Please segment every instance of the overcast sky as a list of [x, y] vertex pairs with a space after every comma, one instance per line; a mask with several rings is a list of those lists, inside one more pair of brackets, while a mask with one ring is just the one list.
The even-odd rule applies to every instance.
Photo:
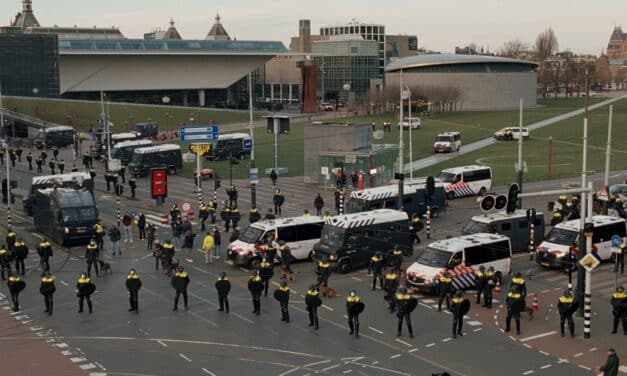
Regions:
[[[491, 50], [498, 49], [505, 41], [517, 38], [532, 44], [538, 34], [549, 26], [555, 30], [561, 50], [568, 49], [580, 53], [598, 54], [606, 48], [613, 26], [623, 23], [627, 30], [627, 0], [437, 0], [433, 1], [411, 0], [212, 0], [33, 0], [34, 11], [41, 25], [119, 27], [127, 38], [142, 38], [144, 33], [157, 27], [166, 28], [170, 18], [174, 18], [178, 30], [185, 39], [203, 39], [213, 23], [215, 15], [219, 10], [223, 24], [232, 37], [242, 40], [281, 40], [288, 46], [290, 36], [297, 35], [298, 19], [311, 19], [313, 33], [317, 34], [321, 25], [346, 23], [354, 19], [358, 21], [385, 24], [388, 34], [401, 34], [418, 35], [419, 47], [448, 52], [472, 42]], [[21, 0], [0, 0], [0, 12], [6, 23], [22, 8]]]

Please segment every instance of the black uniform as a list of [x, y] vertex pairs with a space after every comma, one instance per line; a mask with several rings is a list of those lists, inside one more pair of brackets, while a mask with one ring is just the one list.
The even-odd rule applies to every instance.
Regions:
[[15, 267], [16, 273], [20, 273], [21, 275], [25, 275], [25, 264], [24, 262], [27, 257], [29, 252], [28, 248], [24, 242], [20, 240], [15, 242], [13, 246], [13, 252], [15, 256]]
[[4, 246], [0, 246], [0, 272], [1, 278], [4, 282], [5, 278], [5, 273], [6, 273], [8, 277], [11, 272], [11, 263], [13, 255], [12, 252], [5, 247]]
[[620, 271], [621, 274], [624, 274], [624, 262], [626, 250], [626, 246], [625, 243], [622, 243], [619, 248], [619, 252], [615, 254], [616, 259], [615, 266], [613, 271], [616, 272]]
[[405, 320], [407, 327], [410, 338], [414, 337], [412, 325], [411, 320], [411, 312], [416, 308], [417, 302], [415, 298], [408, 294], [400, 292], [396, 294], [395, 300], [396, 298], [397, 316], [398, 320], [397, 331], [397, 336], [401, 336], [403, 320], [404, 322]]
[[205, 223], [208, 217], [208, 211], [207, 206], [206, 206], [202, 203], [201, 203], [198, 210], [198, 218], [200, 221], [200, 226], [201, 224], [200, 231], [202, 232], [206, 231], [206, 225]]
[[216, 219], [217, 204], [215, 201], [211, 200], [210, 200], [207, 205], [207, 209], [209, 214], [209, 216], [211, 219], [211, 223], [215, 225]]
[[238, 224], [241, 218], [241, 214], [238, 209], [239, 208], [235, 207], [231, 209], [230, 218], [232, 223], [232, 227], [234, 228], [238, 227]]
[[307, 291], [305, 298], [306, 309], [308, 313], [310, 324], [309, 322], [309, 326], [314, 326], [314, 329], [317, 330], [319, 329], [318, 308], [322, 304], [322, 300], [320, 299], [318, 290], [314, 289], [311, 289]]
[[6, 245], [9, 250], [13, 251], [13, 247], [17, 239], [17, 235], [14, 231], [10, 231], [7, 233], [6, 240]]
[[393, 312], [395, 308], [395, 294], [397, 289], [399, 285], [398, 279], [398, 275], [393, 272], [385, 274], [384, 289], [387, 294], [383, 297], [388, 303], [388, 308], [390, 312]]
[[484, 282], [483, 290], [484, 302], [483, 307], [492, 308], [493, 290], [496, 284], [497, 278], [498, 278], [493, 271], [488, 270], [484, 274], [485, 284]]
[[19, 294], [25, 287], [25, 282], [17, 275], [9, 276], [7, 284], [10, 292], [13, 305], [13, 311], [16, 312], [19, 310]]
[[65, 163], [63, 160], [61, 160], [57, 162], [57, 166], [59, 170], [60, 174], [62, 174], [64, 173]]
[[248, 284], [248, 288], [251, 294], [253, 305], [253, 309], [254, 307], [253, 313], [260, 316], [260, 300], [261, 294], [264, 288], [263, 284], [262, 279], [259, 275], [254, 275], [249, 278]]
[[40, 292], [44, 298], [45, 308], [46, 308], [44, 312], [51, 316], [53, 312], [53, 295], [56, 289], [54, 282], [54, 278], [47, 276], [43, 276], [41, 279]]
[[137, 185], [136, 183], [137, 181], [135, 177], [131, 177], [128, 182], [131, 193], [131, 198], [135, 198], [135, 193]]
[[92, 266], [93, 266], [97, 276], [99, 276], [99, 272], [97, 260], [99, 259], [99, 250], [97, 245], [93, 244], [89, 244], [86, 248], [85, 259], [87, 266], [87, 276], [90, 277], [91, 273]]
[[442, 304], [445, 299], [446, 301], [446, 305], [447, 309], [450, 309], [450, 295], [452, 292], [453, 287], [452, 283], [452, 279], [447, 276], [443, 275], [439, 277], [439, 282], [437, 287], [438, 295], [438, 311], [441, 311]]
[[229, 206], [232, 207], [237, 206], [238, 194], [238, 193], [237, 189], [233, 186], [232, 186], [226, 190], [226, 192], [229, 198]]
[[129, 311], [134, 311], [139, 314], [138, 303], [138, 294], [142, 284], [140, 277], [136, 273], [132, 273], [127, 276], [126, 283], [126, 287], [129, 293], [129, 300], [130, 306]]
[[257, 208], [251, 208], [249, 214], [249, 223], [254, 223], [259, 221], [260, 219], [261, 221], [261, 216]]
[[288, 306], [289, 306], [290, 288], [286, 285], [282, 286], [275, 290], [274, 295], [275, 299], [279, 300], [281, 312], [282, 317], [281, 321], [288, 323], [290, 322]]
[[36, 158], [37, 169], [37, 173], [43, 173], [42, 167], [43, 163], [41, 156], [40, 156]]
[[421, 242], [418, 233], [422, 228], [423, 226], [421, 222], [420, 223], [420, 219], [417, 215], [413, 215], [411, 219], [410, 220], [409, 226], [410, 238], [410, 244], [414, 245], [414, 242], [419, 243]]
[[397, 249], [395, 249], [390, 255], [390, 263], [396, 273], [400, 275], [402, 272], [401, 268], [403, 260], [403, 255], [401, 250]]
[[183, 271], [177, 271], [170, 281], [175, 290], [176, 291], [173, 310], [176, 311], [178, 308], [178, 302], [181, 294], [183, 296], [185, 310], [188, 310], [188, 298], [187, 289], [190, 279], [188, 273]]
[[575, 326], [574, 321], [572, 317], [578, 307], [578, 303], [570, 294], [566, 294], [559, 297], [557, 306], [560, 317], [560, 329], [562, 338], [565, 334], [565, 323], [567, 320], [571, 337], [575, 336], [574, 332]]
[[220, 216], [223, 221], [224, 221], [225, 229], [226, 232], [229, 232], [230, 228], [231, 220], [231, 210], [229, 206], [225, 206], [221, 212], [220, 211]]
[[95, 290], [96, 286], [91, 281], [89, 277], [84, 277], [86, 278], [80, 277], [77, 282], [77, 296], [79, 299], [79, 313], [83, 313], [83, 307], [84, 301], [86, 299], [90, 315], [93, 311], [93, 308], [91, 299], [91, 295]]
[[216, 283], [215, 282], [215, 287], [218, 293], [219, 305], [219, 311], [226, 311], [226, 313], [229, 313], [229, 306], [228, 295], [231, 289], [231, 284], [229, 280], [225, 277], [220, 277]]
[[259, 274], [262, 279], [264, 287], [264, 296], [267, 296], [268, 291], [269, 287], [269, 282], [270, 280], [273, 276], [273, 264], [267, 261], [263, 260], [259, 265]]
[[31, 171], [33, 170], [32, 161], [33, 161], [33, 157], [31, 152], [29, 152], [26, 157], [28, 164], [29, 165], [28, 170]]
[[470, 302], [460, 296], [457, 296], [451, 299], [451, 303], [450, 309], [453, 315], [453, 324], [452, 328], [453, 334], [453, 338], [456, 338], [458, 336], [463, 336], [462, 330], [463, 320], [464, 315], [466, 314], [468, 310], [467, 308], [470, 307]]
[[265, 259], [273, 265], [276, 258], [277, 251], [273, 241], [269, 240], [268, 240], [266, 245], [264, 248]]
[[[481, 296], [483, 293], [485, 289], [485, 285], [487, 284], [487, 279], [486, 272], [479, 269], [475, 274], [476, 303], [476, 304], [480, 304], [481, 300]], [[484, 302], [485, 300], [485, 295], [484, 297]]]
[[382, 290], [384, 287], [384, 280], [383, 276], [384, 260], [383, 258], [375, 255], [371, 257], [370, 262], [368, 268], [368, 272], [372, 274], [372, 291], [376, 290], [376, 283], [378, 279], [380, 286]]
[[95, 240], [99, 250], [103, 250], [104, 238], [106, 234], [106, 232], [104, 228], [100, 223], [96, 223], [93, 227], [95, 235]]
[[282, 213], [281, 209], [285, 199], [282, 193], [280, 192], [276, 192], [273, 196], [274, 212], [280, 215]]
[[46, 240], [42, 241], [37, 247], [37, 251], [40, 258], [40, 262], [43, 272], [48, 272], [50, 269], [49, 262], [49, 258], [53, 256], [53, 252], [50, 243]]
[[56, 164], [54, 160], [52, 158], [48, 163], [49, 167], [51, 170], [51, 174], [54, 175], [55, 173], [55, 166]]
[[346, 299], [346, 304], [348, 320], [348, 324], [350, 330], [349, 335], [355, 334], [356, 337], [359, 337], [359, 314], [364, 311], [365, 306], [357, 295], [353, 296], [349, 295]]
[[319, 288], [324, 287], [325, 291], [328, 286], [328, 281], [330, 277], [331, 273], [331, 267], [329, 263], [325, 261], [319, 261], [317, 266], [317, 270], [316, 270], [318, 286]]
[[618, 290], [613, 293], [611, 299], [613, 318], [613, 325], [612, 334], [616, 333], [619, 325], [619, 321], [622, 322], [623, 332], [627, 336], [627, 294], [623, 291]]
[[524, 298], [521, 293], [513, 291], [508, 292], [506, 301], [507, 307], [506, 327], [505, 331], [509, 332], [511, 328], [511, 322], [512, 316], [516, 323], [516, 328], [517, 334], [520, 334], [520, 315], [521, 311], [525, 309], [525, 302]]
[[293, 280], [293, 272], [291, 268], [291, 264], [293, 256], [292, 255], [291, 250], [288, 245], [284, 244], [279, 246], [279, 250], [281, 253], [281, 260], [283, 272], [283, 277], [290, 280]]

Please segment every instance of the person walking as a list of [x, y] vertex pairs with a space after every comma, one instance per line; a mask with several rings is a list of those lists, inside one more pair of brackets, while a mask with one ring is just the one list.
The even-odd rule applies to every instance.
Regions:
[[129, 301], [130, 305], [129, 312], [135, 311], [136, 315], [139, 313], [138, 304], [138, 293], [142, 286], [142, 282], [139, 276], [134, 269], [130, 269], [129, 273], [126, 279], [126, 287], [129, 293]]
[[132, 236], [131, 227], [133, 220], [133, 219], [128, 212], [125, 212], [124, 217], [123, 215], [122, 221], [124, 233], [124, 242], [128, 242], [132, 243]]
[[111, 255], [114, 256], [116, 252], [117, 251], [119, 255], [121, 255], [120, 242], [121, 238], [121, 234], [118, 228], [114, 223], [110, 228], [108, 232], [109, 237], [111, 244]]
[[86, 276], [90, 277], [91, 273], [92, 265], [94, 268], [97, 276], [99, 276], [99, 271], [97, 262], [99, 258], [99, 249], [94, 240], [92, 239], [86, 248], [85, 259], [87, 266], [87, 272]]
[[62, 174], [64, 173], [65, 163], [63, 159], [62, 159], [57, 162], [57, 166], [59, 170], [59, 173]]
[[207, 206], [203, 203], [201, 202], [198, 209], [198, 218], [200, 221], [200, 231], [203, 232], [206, 230], [206, 221], [208, 218], [208, 210]]
[[17, 273], [13, 274], [14, 273], [9, 273], [7, 284], [10, 293], [13, 306], [13, 312], [19, 312], [19, 293], [25, 288], [26, 284]]
[[25, 274], [25, 261], [28, 255], [29, 251], [28, 247], [21, 238], [17, 238], [17, 239], [13, 246], [13, 253], [15, 256], [15, 266], [16, 274], [20, 273], [23, 277]]
[[251, 294], [253, 306], [253, 311], [252, 313], [258, 316], [260, 315], [260, 308], [261, 294], [264, 288], [263, 282], [258, 270], [252, 272], [248, 282], [248, 289]]
[[77, 289], [77, 296], [79, 299], [79, 309], [78, 314], [83, 312], [84, 301], [86, 299], [89, 311], [89, 315], [93, 313], [93, 308], [91, 299], [91, 295], [95, 292], [96, 287], [87, 274], [82, 273], [80, 277], [78, 278], [76, 287]]
[[183, 232], [183, 226], [180, 220], [177, 220], [173, 227], [172, 233], [174, 240], [174, 244], [176, 249], [181, 249], [182, 245], [181, 236], [182, 238]]
[[308, 313], [309, 321], [309, 327], [313, 326], [315, 331], [319, 329], [318, 307], [322, 306], [322, 301], [319, 295], [319, 292], [315, 284], [312, 284], [306, 294], [305, 299], [306, 309]]
[[319, 192], [314, 200], [314, 206], [316, 210], [316, 214], [317, 216], [321, 216], [322, 214], [322, 210], [324, 206], [324, 201]]
[[95, 235], [95, 241], [98, 247], [101, 252], [103, 250], [104, 240], [106, 233], [104, 228], [101, 224], [101, 220], [99, 218], [96, 223], [95, 223], [93, 227]]
[[268, 261], [266, 257], [265, 256], [259, 264], [259, 269], [258, 267], [260, 278], [261, 276], [264, 287], [264, 296], [267, 296], [268, 291], [269, 287], [269, 282], [270, 280], [273, 276], [273, 264], [269, 262]]
[[[11, 263], [13, 255], [11, 251], [7, 248], [5, 244], [0, 247], [0, 274], [2, 281], [6, 280], [11, 274]], [[6, 277], [4, 276], [6, 272]]]
[[376, 284], [379, 280], [380, 289], [383, 290], [384, 288], [384, 280], [383, 271], [385, 264], [385, 262], [380, 251], [377, 251], [374, 256], [371, 257], [368, 268], [368, 274], [372, 274], [372, 290], [375, 291], [376, 289]]
[[44, 238], [37, 246], [37, 252], [40, 258], [40, 262], [42, 273], [49, 272], [50, 270], [49, 260], [53, 255], [51, 244]]
[[178, 302], [181, 295], [183, 295], [184, 307], [187, 312], [188, 308], [188, 299], [187, 288], [189, 284], [190, 280], [188, 273], [184, 271], [184, 267], [178, 267], [177, 271], [170, 281], [175, 290], [175, 295], [173, 311], [178, 311]]
[[215, 284], [215, 287], [218, 293], [219, 307], [218, 311], [225, 311], [228, 315], [229, 311], [229, 306], [228, 295], [231, 289], [231, 284], [227, 277], [225, 272], [221, 272], [219, 277]]
[[408, 292], [407, 288], [401, 286], [395, 296], [396, 302], [398, 323], [397, 326], [397, 337], [400, 337], [402, 335], [402, 331], [403, 321], [405, 321], [410, 338], [414, 338], [413, 330], [411, 320], [411, 314], [417, 305], [417, 299], [411, 296]]
[[272, 182], [272, 185], [273, 187], [277, 185], [276, 184], [278, 178], [277, 171], [276, 173], [275, 169], [272, 169], [269, 175], [270, 178]]
[[620, 365], [620, 362], [614, 348], [608, 348], [608, 357], [604, 365], [597, 367], [596, 370], [597, 373], [602, 373], [603, 376], [618, 376], [619, 369]]
[[146, 226], [146, 218], [143, 212], [142, 211], [139, 215], [137, 220], [138, 234], [140, 240], [145, 240], [146, 238], [146, 230], [145, 232]]
[[572, 295], [571, 290], [565, 290], [563, 295], [559, 297], [557, 306], [560, 317], [560, 326], [561, 336], [564, 337], [565, 335], [565, 323], [567, 320], [571, 337], [575, 338], [575, 326], [574, 321], [572, 317], [579, 305]]
[[511, 329], [511, 319], [514, 318], [516, 325], [516, 332], [519, 336], [521, 334], [520, 325], [520, 314], [525, 308], [525, 300], [523, 296], [520, 292], [520, 284], [514, 284], [511, 288], [507, 295], [506, 303], [507, 307], [506, 326], [505, 332], [509, 332]]
[[33, 159], [32, 152], [29, 151], [26, 157], [26, 159], [28, 163], [28, 170], [31, 171], [33, 170], [33, 164], [32, 166]]
[[131, 198], [134, 199], [135, 199], [136, 193], [137, 183], [137, 179], [134, 177], [136, 176], [131, 176], [131, 177], [128, 182], [129, 187], [131, 192]]
[[155, 239], [155, 226], [151, 223], [150, 222], [147, 226], [146, 231], [147, 253], [153, 250], [153, 246]]
[[214, 252], [213, 257], [216, 259], [220, 259], [221, 253], [221, 234], [218, 227], [214, 225], [213, 239], [214, 237]]
[[463, 294], [461, 290], [457, 290], [451, 302], [450, 310], [453, 315], [453, 334], [452, 336], [454, 339], [458, 336], [463, 336], [462, 328], [463, 324], [463, 319], [464, 315], [468, 312], [470, 305], [470, 300], [462, 298]]
[[281, 315], [282, 317], [281, 321], [288, 323], [290, 322], [289, 311], [288, 309], [289, 305], [290, 292], [291, 292], [286, 280], [282, 280], [279, 288], [275, 290], [274, 295], [275, 298], [280, 304]]
[[274, 211], [276, 214], [281, 215], [282, 213], [281, 209], [285, 199], [283, 195], [280, 190], [281, 189], [276, 189], [276, 190], [273, 196]]
[[346, 298], [346, 307], [348, 320], [349, 330], [350, 328], [349, 335], [353, 335], [354, 334], [356, 338], [359, 338], [359, 316], [363, 311], [365, 307], [364, 303], [360, 299], [355, 290], [351, 290]]
[[213, 263], [213, 254], [215, 246], [215, 241], [213, 235], [208, 230], [203, 240], [202, 249], [204, 253], [205, 264]]
[[618, 329], [619, 323], [620, 321], [622, 324], [623, 332], [627, 337], [627, 292], [626, 294], [623, 285], [617, 287], [615, 292], [611, 296], [611, 301], [613, 317], [613, 326], [611, 334], [616, 334]]
[[44, 298], [45, 310], [44, 312], [51, 316], [53, 312], [53, 295], [56, 290], [56, 285], [55, 287], [54, 278], [50, 274], [50, 273], [46, 271], [43, 274], [41, 278], [40, 291]]

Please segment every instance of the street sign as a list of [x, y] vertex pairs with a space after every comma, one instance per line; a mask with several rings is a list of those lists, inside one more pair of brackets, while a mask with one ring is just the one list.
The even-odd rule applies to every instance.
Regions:
[[589, 272], [590, 272], [596, 268], [600, 263], [600, 261], [590, 253], [587, 253], [579, 262], [579, 264], [583, 267]]
[[355, 164], [357, 160], [357, 156], [355, 155], [346, 155], [345, 158], [345, 163], [350, 164]]
[[248, 150], [252, 149], [252, 139], [244, 139], [244, 143], [243, 143], [245, 151], [246, 150]]
[[207, 141], [213, 141], [218, 139], [219, 135], [219, 125], [209, 125], [205, 126], [184, 126], [179, 128], [180, 140], [182, 142]]
[[209, 153], [212, 149], [213, 144], [209, 143], [201, 143], [199, 144], [194, 144], [190, 145], [190, 151], [191, 151], [195, 154], [200, 154], [198, 155], [203, 156]]
[[250, 184], [259, 184], [258, 172], [258, 168], [251, 168], [250, 171]]
[[184, 200], [186, 201], [181, 202], [180, 207], [181, 207], [181, 211], [186, 212], [188, 212], [192, 210], [192, 205], [190, 201]]
[[326, 166], [322, 167], [321, 168], [321, 174], [324, 175], [328, 175], [329, 173], [328, 167]]

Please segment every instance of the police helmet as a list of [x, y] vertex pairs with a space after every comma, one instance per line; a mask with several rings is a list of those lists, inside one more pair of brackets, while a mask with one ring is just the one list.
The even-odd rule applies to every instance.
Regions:
[[487, 269], [490, 271], [494, 271], [494, 267], [492, 266], [491, 266]]
[[50, 273], [47, 271], [45, 271], [42, 276], [45, 277], [50, 277]]
[[135, 269], [131, 268], [129, 272], [129, 274], [134, 275], [136, 273]]
[[517, 278], [521, 278], [522, 276], [520, 272], [516, 272], [518, 273], [515, 273], [515, 277]]
[[81, 272], [80, 278], [86, 278], [87, 276], [87, 275], [84, 271], [82, 274]]
[[405, 294], [407, 293], [407, 288], [405, 287], [400, 287], [399, 290], [400, 293]]
[[176, 269], [180, 272], [183, 272], [184, 271], [184, 267], [183, 266], [180, 266]]
[[624, 291], [624, 287], [623, 285], [619, 285], [617, 288], [617, 291], [623, 292]]
[[356, 294], [356, 290], [350, 290], [349, 295], [354, 297], [355, 295], [356, 297], [357, 292]]
[[281, 287], [286, 287], [287, 285], [287, 281], [283, 279], [280, 283]]
[[287, 243], [283, 240], [280, 240], [279, 243], [279, 245], [284, 245]]
[[462, 290], [458, 289], [456, 292], [456, 296], [459, 297], [461, 297], [463, 294]]
[[267, 262], [268, 261], [266, 257], [265, 256], [262, 258], [262, 262]]
[[565, 289], [567, 290], [564, 290], [564, 296], [569, 296], [571, 295], [571, 291], [569, 289]]
[[380, 258], [381, 256], [382, 258], [382, 253], [379, 251], [378, 250], [375, 254], [375, 256]]
[[311, 284], [309, 287], [309, 289], [313, 291], [313, 290], [317, 290], [317, 285], [315, 284]]
[[90, 239], [90, 243], [88, 244], [92, 245], [95, 245], [96, 244], [95, 239]]
[[479, 268], [480, 271], [484, 271], [485, 269], [485, 268], [482, 264]]

